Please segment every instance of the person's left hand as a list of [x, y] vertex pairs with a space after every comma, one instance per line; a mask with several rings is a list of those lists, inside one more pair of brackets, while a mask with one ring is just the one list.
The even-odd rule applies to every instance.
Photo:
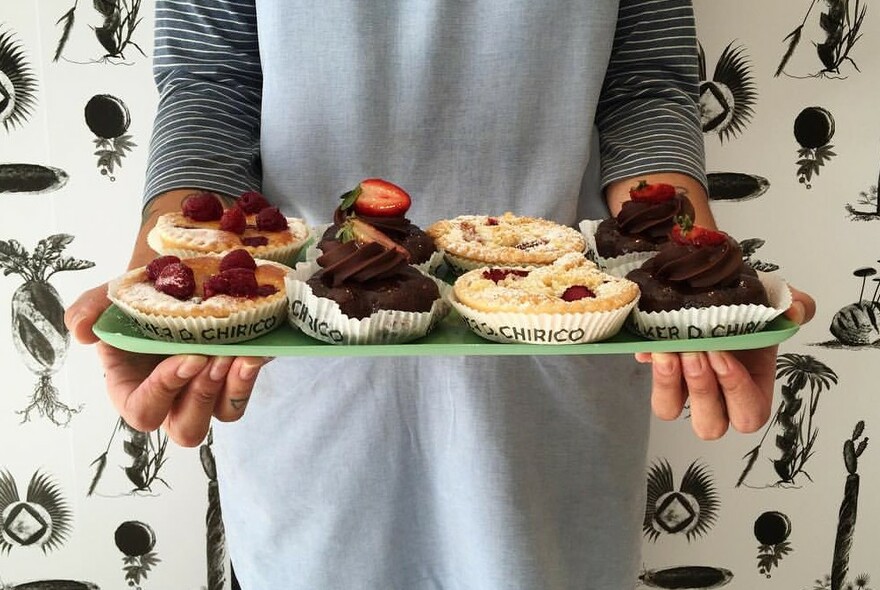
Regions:
[[[775, 378], [777, 346], [767, 348], [732, 352], [726, 351], [675, 353], [639, 353], [635, 355], [638, 362], [652, 364], [652, 407], [657, 418], [671, 420], [678, 418], [689, 398], [692, 428], [699, 438], [712, 441], [724, 435], [729, 426], [742, 433], [755, 432], [765, 424], [770, 416]], [[807, 294], [790, 287], [794, 301], [785, 314], [788, 318], [800, 324], [810, 321], [815, 313], [815, 301]]]

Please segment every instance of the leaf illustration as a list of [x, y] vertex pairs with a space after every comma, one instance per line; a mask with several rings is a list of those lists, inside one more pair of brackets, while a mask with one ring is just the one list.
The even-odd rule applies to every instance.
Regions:
[[56, 21], [56, 25], [63, 23], [62, 28], [62, 34], [57, 44], [55, 53], [53, 59], [53, 63], [58, 61], [69, 38], [75, 19], [75, 10], [77, 5], [76, 1], [72, 7], [60, 18]]

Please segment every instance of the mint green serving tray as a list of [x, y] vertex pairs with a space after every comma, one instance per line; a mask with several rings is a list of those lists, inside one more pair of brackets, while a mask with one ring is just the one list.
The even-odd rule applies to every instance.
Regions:
[[200, 344], [163, 342], [143, 336], [136, 326], [115, 306], [110, 306], [96, 323], [93, 331], [103, 341], [117, 348], [133, 352], [155, 354], [197, 354], [230, 356], [405, 356], [428, 355], [538, 355], [613, 354], [643, 352], [671, 352], [754, 349], [775, 345], [788, 339], [796, 333], [799, 325], [781, 316], [772, 321], [763, 331], [753, 334], [684, 340], [650, 341], [623, 329], [616, 336], [601, 342], [582, 344], [554, 345], [497, 343], [482, 339], [468, 329], [454, 310], [428, 335], [418, 340], [403, 344], [351, 345], [335, 345], [317, 341], [290, 326], [285, 325], [266, 335], [246, 342], [230, 344]]

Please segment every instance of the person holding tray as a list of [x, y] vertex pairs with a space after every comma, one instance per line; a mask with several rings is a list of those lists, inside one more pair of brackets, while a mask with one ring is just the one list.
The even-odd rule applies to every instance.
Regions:
[[[148, 432], [161, 426], [181, 445], [197, 446], [217, 417], [213, 437], [229, 551], [243, 589], [600, 589], [633, 587], [637, 576], [650, 410], [665, 419], [676, 417], [689, 397], [693, 429], [703, 439], [719, 438], [728, 428], [753, 432], [769, 418], [776, 348], [738, 352], [637, 355], [653, 372], [625, 355], [364, 358], [352, 356], [265, 359], [249, 357], [152, 356], [127, 353], [98, 342], [111, 399], [129, 425]], [[363, 177], [376, 176], [398, 182], [418, 197], [417, 222], [425, 223], [467, 212], [531, 214], [571, 225], [617, 212], [635, 180], [670, 183], [688, 193], [701, 226], [714, 226], [706, 195], [702, 136], [696, 104], [700, 68], [690, 0], [605, 0], [526, 2], [287, 2], [244, 0], [156, 0], [155, 75], [160, 95], [145, 189], [144, 223], [133, 252], [132, 267], [152, 259], [144, 238], [161, 213], [178, 209], [182, 198], [196, 188], [232, 196], [259, 189], [284, 212], [314, 223], [324, 217], [341, 191]], [[103, 285], [84, 294], [67, 310], [66, 323], [80, 342], [96, 342], [90, 328], [108, 304]], [[788, 317], [807, 322], [815, 310], [810, 297], [797, 291]], [[602, 161], [597, 180], [589, 173], [595, 161]]]

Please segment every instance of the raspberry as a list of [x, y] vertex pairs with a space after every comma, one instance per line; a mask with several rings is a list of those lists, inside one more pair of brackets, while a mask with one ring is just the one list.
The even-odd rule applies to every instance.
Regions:
[[244, 237], [240, 239], [243, 245], [251, 247], [257, 247], [264, 246], [268, 244], [268, 238], [261, 236], [254, 236], [250, 237]]
[[232, 268], [232, 269], [221, 271], [220, 276], [227, 280], [228, 284], [228, 289], [227, 294], [236, 297], [252, 297], [258, 295], [258, 286], [255, 274], [252, 270], [241, 268]]
[[529, 272], [524, 270], [506, 269], [493, 268], [486, 270], [482, 273], [482, 277], [485, 279], [491, 280], [496, 283], [500, 282], [510, 275], [521, 277], [528, 276]]
[[277, 292], [277, 288], [272, 285], [265, 284], [258, 286], [258, 296], [265, 297], [273, 294]]
[[499, 224], [499, 222], [497, 218], [493, 217], [488, 217], [486, 223], [486, 225], [493, 226], [495, 226]]
[[224, 211], [220, 219], [220, 229], [237, 234], [243, 234], [247, 225], [246, 217], [242, 210], [236, 207], [232, 207]]
[[277, 207], [267, 207], [260, 210], [256, 217], [256, 225], [258, 230], [265, 231], [281, 231], [288, 228], [288, 222], [284, 216]]
[[270, 206], [269, 202], [265, 198], [261, 193], [254, 191], [249, 191], [244, 193], [237, 199], [236, 204], [245, 214], [253, 214], [257, 213], [263, 209]]
[[182, 202], [181, 207], [183, 215], [188, 218], [197, 221], [210, 221], [219, 220], [223, 214], [223, 206], [219, 198], [214, 193], [206, 192], [188, 194]]
[[221, 272], [233, 268], [239, 268], [252, 270], [256, 270], [256, 263], [248, 251], [242, 249], [238, 249], [230, 252], [221, 259], [219, 268]]
[[574, 301], [585, 298], [592, 298], [596, 297], [595, 293], [592, 290], [585, 286], [579, 285], [569, 286], [562, 294], [561, 298], [566, 301]]
[[228, 293], [229, 289], [229, 284], [228, 279], [218, 274], [217, 275], [213, 275], [204, 281], [203, 286], [203, 296], [205, 300], [213, 296]]
[[147, 277], [152, 282], [154, 282], [164, 268], [170, 264], [174, 263], [178, 263], [181, 261], [178, 257], [171, 255], [157, 257], [146, 266]]
[[185, 300], [192, 296], [195, 290], [195, 280], [193, 270], [181, 262], [169, 264], [163, 268], [157, 277], [154, 284], [156, 289], [162, 292], [178, 299]]

